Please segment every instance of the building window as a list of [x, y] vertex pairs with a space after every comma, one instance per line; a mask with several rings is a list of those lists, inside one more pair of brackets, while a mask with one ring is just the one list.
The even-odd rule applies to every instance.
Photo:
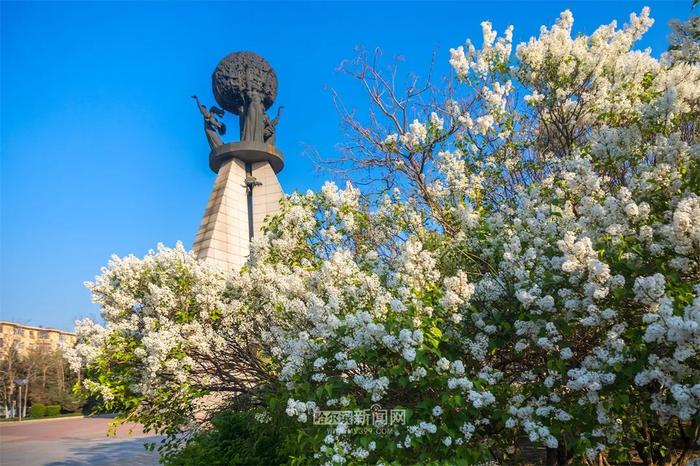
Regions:
[[24, 329], [17, 327], [16, 326], [13, 330], [14, 335], [24, 336]]
[[33, 338], [35, 338], [35, 332], [33, 331], [28, 332], [30, 333], [30, 337]]
[[20, 350], [24, 346], [22, 341], [15, 341], [14, 340], [13, 345], [16, 350]]
[[41, 339], [48, 339], [49, 337], [49, 332], [47, 331], [42, 331], [38, 332], [38, 337]]

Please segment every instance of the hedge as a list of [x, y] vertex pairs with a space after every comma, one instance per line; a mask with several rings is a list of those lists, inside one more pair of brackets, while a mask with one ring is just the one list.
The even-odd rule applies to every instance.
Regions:
[[46, 411], [45, 416], [56, 416], [60, 415], [61, 410], [61, 406], [59, 405], [49, 405], [47, 406], [46, 407]]
[[44, 404], [36, 403], [30, 407], [30, 411], [29, 414], [31, 417], [38, 418], [45, 416], [47, 413], [47, 408]]

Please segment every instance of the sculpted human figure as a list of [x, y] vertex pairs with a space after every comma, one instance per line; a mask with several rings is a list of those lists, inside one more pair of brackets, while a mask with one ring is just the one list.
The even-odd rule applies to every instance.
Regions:
[[270, 144], [275, 145], [275, 136], [276, 126], [281, 116], [281, 111], [284, 106], [279, 106], [276, 117], [272, 121], [267, 114], [264, 114], [264, 142]]
[[246, 141], [264, 143], [264, 108], [260, 94], [254, 91], [247, 91], [244, 97], [244, 108], [241, 117], [242, 126], [241, 129], [241, 141]]
[[223, 118], [224, 111], [213, 105], [208, 111], [203, 104], [201, 104], [197, 96], [191, 96], [195, 100], [204, 120], [204, 128], [207, 139], [211, 149], [214, 149], [224, 144], [220, 136], [226, 134], [226, 128], [224, 123], [217, 120], [215, 114]]

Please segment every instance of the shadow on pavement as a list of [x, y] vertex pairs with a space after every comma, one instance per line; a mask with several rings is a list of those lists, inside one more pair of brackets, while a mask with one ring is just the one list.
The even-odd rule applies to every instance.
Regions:
[[84, 447], [75, 447], [69, 448], [65, 460], [47, 463], [43, 466], [76, 466], [95, 465], [97, 466], [118, 465], [143, 466], [148, 465], [158, 465], [158, 456], [157, 452], [147, 452], [143, 444], [151, 442], [157, 442], [161, 439], [158, 437], [144, 437], [126, 440], [110, 441], [89, 444]]

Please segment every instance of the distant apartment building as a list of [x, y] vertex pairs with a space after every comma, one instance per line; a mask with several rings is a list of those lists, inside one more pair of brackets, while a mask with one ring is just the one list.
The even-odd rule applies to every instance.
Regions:
[[55, 350], [62, 346], [72, 346], [75, 342], [75, 334], [64, 330], [40, 327], [4, 321], [0, 321], [0, 347], [4, 355], [9, 348], [13, 347], [21, 354], [25, 353], [32, 348], [39, 348], [51, 351]]

